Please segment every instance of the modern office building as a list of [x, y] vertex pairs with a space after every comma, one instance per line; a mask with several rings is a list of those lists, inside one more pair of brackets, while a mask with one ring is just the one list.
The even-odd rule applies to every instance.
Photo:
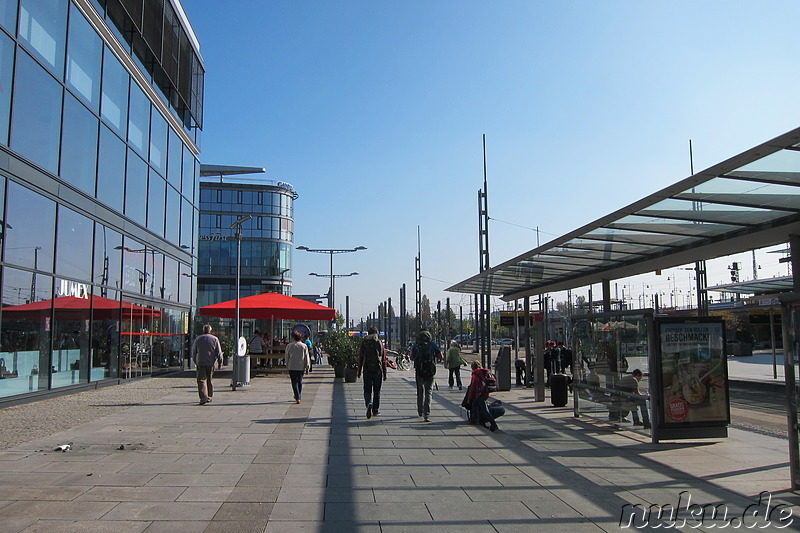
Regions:
[[201, 165], [200, 178], [200, 198], [197, 277], [197, 307], [236, 299], [236, 278], [237, 256], [235, 232], [231, 227], [234, 222], [248, 215], [253, 217], [241, 224], [240, 275], [240, 297], [272, 292], [291, 295], [291, 255], [293, 239], [293, 202], [299, 196], [291, 184], [255, 177], [241, 177], [244, 175], [265, 172], [258, 168]]
[[193, 298], [198, 140], [203, 118], [203, 67], [198, 42], [178, 0], [0, 0], [0, 274], [2, 305], [0, 312], [0, 403], [90, 385], [94, 382], [130, 378], [182, 366]]

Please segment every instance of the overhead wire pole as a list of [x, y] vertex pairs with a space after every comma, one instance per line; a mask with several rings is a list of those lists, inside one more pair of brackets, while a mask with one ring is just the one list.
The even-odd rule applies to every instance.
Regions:
[[[484, 272], [490, 268], [489, 264], [488, 205], [488, 188], [486, 154], [486, 135], [483, 133], [483, 190], [478, 190], [479, 246], [479, 272]], [[489, 351], [491, 346], [490, 336], [490, 310], [489, 305], [490, 297], [488, 293], [480, 293], [478, 297], [479, 308], [476, 312], [478, 317], [480, 353], [483, 366], [487, 368], [491, 366], [491, 355]]]
[[[707, 285], [707, 272], [705, 259], [695, 262], [695, 278], [697, 297], [697, 316], [708, 316], [708, 294], [706, 289]], [[693, 163], [693, 157], [692, 142], [690, 138], [689, 143], [690, 167], [690, 174], [694, 176]], [[702, 204], [698, 201], [692, 200], [692, 209], [696, 211], [702, 210]], [[696, 190], [692, 188], [692, 194]]]
[[421, 280], [421, 249], [420, 226], [418, 226], [418, 252], [415, 263], [415, 271], [416, 307], [417, 329], [420, 330], [423, 328], [422, 321], [422, 303]]

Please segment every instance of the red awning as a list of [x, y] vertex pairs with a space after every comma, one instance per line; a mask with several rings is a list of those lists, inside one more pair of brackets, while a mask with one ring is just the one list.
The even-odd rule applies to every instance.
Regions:
[[128, 302], [124, 302], [95, 295], [85, 298], [66, 296], [14, 306], [4, 307], [2, 313], [12, 319], [21, 319], [34, 318], [49, 315], [51, 308], [55, 307], [56, 318], [61, 320], [68, 319], [71, 312], [75, 313], [77, 319], [82, 318], [84, 312], [92, 308], [94, 312], [94, 319], [120, 318], [120, 310], [123, 318], [143, 318], [156, 317], [160, 315], [160, 311]]
[[[240, 318], [251, 319], [279, 319], [302, 320], [324, 320], [331, 321], [335, 319], [335, 313], [334, 309], [303, 300], [278, 293], [264, 293], [239, 299]], [[236, 318], [236, 300], [229, 301], [202, 307], [199, 311], [201, 315], [212, 316], [224, 318]]]

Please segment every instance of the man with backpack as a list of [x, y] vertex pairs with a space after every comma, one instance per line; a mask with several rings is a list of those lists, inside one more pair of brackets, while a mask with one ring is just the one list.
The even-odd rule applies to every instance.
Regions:
[[417, 386], [417, 404], [418, 416], [423, 417], [425, 422], [430, 421], [430, 407], [433, 383], [436, 370], [436, 361], [441, 358], [441, 351], [438, 346], [432, 340], [432, 336], [430, 332], [426, 330], [422, 330], [417, 336], [416, 341], [411, 350], [411, 357], [414, 363], [416, 384]]
[[386, 380], [388, 361], [383, 344], [380, 340], [377, 328], [369, 327], [368, 336], [363, 338], [359, 346], [358, 357], [358, 376], [363, 375], [364, 394], [366, 409], [366, 416], [369, 420], [373, 415], [379, 415], [381, 384]]

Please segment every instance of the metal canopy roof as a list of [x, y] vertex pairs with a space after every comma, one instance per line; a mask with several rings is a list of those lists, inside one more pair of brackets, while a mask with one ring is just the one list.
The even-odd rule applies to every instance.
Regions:
[[776, 294], [784, 292], [791, 292], [793, 289], [793, 276], [781, 276], [777, 277], [719, 285], [707, 288], [708, 291], [758, 295], [771, 294]]
[[711, 167], [600, 219], [445, 289], [452, 292], [496, 295], [507, 301], [534, 295], [585, 286], [607, 279], [612, 280], [786, 242], [791, 234], [800, 234], [800, 127]]

